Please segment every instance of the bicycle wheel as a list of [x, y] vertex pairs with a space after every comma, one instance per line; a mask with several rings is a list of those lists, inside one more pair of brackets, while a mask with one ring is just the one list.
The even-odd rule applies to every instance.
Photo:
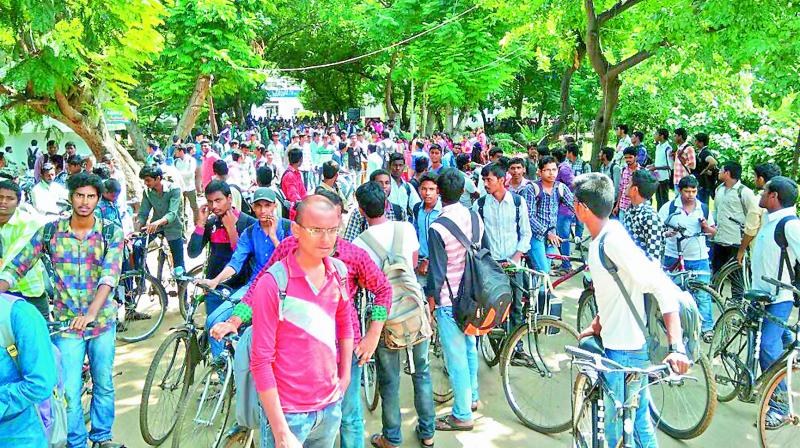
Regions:
[[746, 362], [748, 347], [748, 334], [746, 317], [739, 309], [733, 308], [726, 311], [717, 322], [714, 328], [714, 336], [709, 348], [709, 359], [716, 384], [717, 399], [722, 402], [727, 402], [735, 398], [743, 386], [741, 379], [747, 374]]
[[371, 413], [377, 408], [379, 401], [379, 396], [377, 384], [377, 378], [376, 361], [373, 359], [364, 365], [362, 371], [363, 396], [368, 409]]
[[716, 392], [716, 384], [707, 358], [702, 355], [696, 361], [687, 374], [697, 380], [682, 380], [678, 382], [660, 381], [650, 385], [649, 389], [651, 397], [650, 412], [657, 427], [673, 438], [684, 440], [694, 438], [702, 434], [709, 427], [717, 406]]
[[698, 293], [705, 293], [709, 295], [711, 299], [712, 321], [714, 324], [721, 317], [725, 310], [723, 299], [720, 296], [712, 287], [704, 283], [694, 280], [688, 282], [687, 287], [688, 292], [694, 297], [696, 302], [698, 302], [696, 298]]
[[129, 343], [142, 341], [152, 336], [159, 328], [164, 321], [167, 305], [167, 295], [162, 285], [151, 275], [145, 271], [139, 270], [134, 270], [123, 273], [120, 277], [117, 294], [121, 293], [124, 309], [124, 319], [117, 322], [116, 340]]
[[579, 372], [575, 379], [572, 393], [573, 413], [572, 422], [574, 445], [577, 448], [591, 448], [600, 447], [599, 430], [598, 420], [603, 412], [602, 389], [598, 388], [588, 376]]
[[748, 265], [743, 266], [738, 264], [737, 260], [732, 260], [723, 266], [713, 280], [713, 287], [721, 297], [725, 306], [729, 307], [737, 303], [741, 302], [744, 293], [751, 288], [751, 277]]
[[190, 341], [188, 331], [179, 331], [170, 334], [161, 344], [155, 355], [147, 373], [140, 402], [139, 419], [140, 428], [143, 439], [149, 444], [154, 446], [162, 444], [172, 431], [175, 424], [175, 416], [182, 400], [186, 395], [189, 385], [188, 380], [187, 369], [191, 369], [190, 352]]
[[594, 295], [594, 289], [586, 289], [581, 295], [578, 302], [577, 321], [577, 329], [580, 331], [587, 328], [597, 314], [597, 306]]
[[236, 434], [231, 436], [226, 436], [222, 443], [222, 448], [257, 448], [259, 443], [256, 438], [257, 436], [256, 431], [251, 429], [245, 432]]
[[556, 433], [570, 429], [572, 380], [570, 371], [571, 357], [564, 351], [567, 345], [576, 346], [578, 341], [578, 333], [563, 322], [550, 317], [535, 317], [535, 322], [519, 326], [505, 344], [501, 355], [500, 372], [504, 392], [511, 409], [525, 426], [542, 433]]
[[173, 434], [172, 448], [189, 447], [217, 447], [224, 435], [232, 404], [233, 388], [233, 380], [232, 375], [228, 378], [223, 377], [225, 369], [216, 364], [211, 364], [201, 375], [180, 405]]
[[[764, 448], [773, 448], [795, 446], [800, 435], [800, 391], [797, 382], [800, 378], [800, 365], [796, 361], [792, 367], [791, 373], [788, 377], [791, 381], [792, 385], [791, 391], [787, 389], [787, 368], [785, 366], [778, 370], [768, 382], [762, 397], [757, 423], [760, 446]], [[792, 411], [789, 415], [790, 403]], [[770, 429], [766, 428], [769, 421]]]
[[450, 382], [444, 358], [444, 354], [437, 333], [435, 333], [430, 344], [429, 363], [429, 367], [431, 374], [432, 388], [434, 401], [440, 404], [446, 403], [453, 397], [453, 393]]
[[[191, 290], [195, 288], [188, 288], [186, 283], [178, 283], [178, 297], [179, 311], [183, 319], [185, 320], [187, 316], [188, 300], [194, 300], [195, 295], [193, 294], [196, 292]], [[186, 275], [192, 277], [197, 277], [203, 274], [203, 266], [201, 265], [191, 269]], [[205, 323], [205, 318], [199, 319], [200, 310], [195, 312], [195, 322]]]
[[486, 334], [479, 337], [479, 345], [482, 357], [489, 368], [496, 366], [499, 361], [504, 341], [507, 335], [505, 329], [498, 327]]
[[89, 372], [88, 367], [82, 374], [82, 381], [81, 402], [83, 413], [84, 423], [89, 423], [91, 418], [90, 414], [92, 397], [92, 381], [90, 372]]

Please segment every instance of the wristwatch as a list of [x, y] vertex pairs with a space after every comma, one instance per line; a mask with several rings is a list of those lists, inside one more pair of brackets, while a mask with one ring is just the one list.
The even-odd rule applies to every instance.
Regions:
[[675, 353], [686, 354], [686, 352], [685, 347], [683, 343], [670, 343], [668, 347], [668, 352], [671, 353]]

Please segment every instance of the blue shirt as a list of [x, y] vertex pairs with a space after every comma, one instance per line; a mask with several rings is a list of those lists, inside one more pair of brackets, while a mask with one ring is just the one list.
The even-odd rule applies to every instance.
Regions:
[[543, 188], [541, 180], [529, 184], [519, 193], [525, 200], [528, 206], [529, 219], [533, 237], [539, 240], [544, 240], [547, 234], [551, 233], [555, 234], [555, 230], [558, 214], [560, 204], [570, 209], [574, 208], [572, 193], [567, 186], [557, 181], [554, 183], [552, 191], [548, 194]]
[[[252, 273], [248, 283], [253, 280], [267, 263], [276, 247], [270, 237], [265, 234], [259, 222], [256, 222], [246, 229], [241, 235], [239, 239], [235, 250], [230, 260], [227, 265], [232, 268], [238, 273], [241, 271], [245, 263], [249, 261], [252, 268]], [[278, 218], [277, 224], [276, 235], [279, 242], [291, 234], [290, 221], [283, 218]]]
[[444, 155], [442, 159], [442, 163], [443, 167], [456, 167], [455, 160], [453, 153], [448, 151]]
[[415, 219], [415, 225], [420, 246], [419, 253], [419, 258], [427, 258], [429, 254], [428, 247], [428, 231], [431, 224], [437, 219], [440, 214], [442, 209], [441, 200], [437, 200], [437, 202], [432, 210], [427, 211], [423, 203], [421, 203]]
[[37, 405], [49, 397], [57, 382], [55, 361], [48, 331], [42, 316], [33, 305], [23, 300], [17, 300], [11, 307], [10, 324], [18, 354], [17, 359], [19, 369], [4, 347], [0, 352], [0, 446], [39, 447], [47, 448], [47, 444]]

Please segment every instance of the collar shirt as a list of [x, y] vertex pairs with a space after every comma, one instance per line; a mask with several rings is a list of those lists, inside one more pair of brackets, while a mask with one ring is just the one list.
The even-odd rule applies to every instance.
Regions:
[[695, 167], [696, 162], [695, 157], [695, 149], [687, 142], [683, 143], [675, 153], [674, 164], [673, 181], [674, 185], [678, 185], [678, 184], [682, 178], [690, 174]]
[[122, 228], [124, 235], [128, 235], [133, 232], [133, 221], [128, 211], [127, 207], [120, 207], [118, 203], [109, 201], [102, 197], [94, 213], [101, 218], [113, 222]]
[[638, 247], [644, 251], [648, 258], [659, 263], [663, 256], [664, 248], [663, 225], [659, 217], [649, 202], [643, 202], [642, 204], [636, 205], [632, 205], [624, 216], [623, 225], [630, 234]]
[[422, 202], [416, 215], [414, 218], [414, 225], [416, 229], [420, 246], [419, 253], [419, 258], [427, 258], [429, 254], [428, 245], [428, 231], [432, 223], [437, 219], [441, 212], [442, 208], [441, 200], [439, 199], [431, 210], [427, 210]]
[[[0, 226], [0, 271], [10, 267], [10, 263], [25, 247], [29, 245], [36, 233], [45, 223], [44, 219], [18, 208], [5, 225]], [[26, 297], [38, 297], [44, 294], [44, 277], [46, 273], [43, 263], [39, 262], [34, 264], [31, 268], [9, 291], [19, 293]]]
[[[684, 209], [681, 197], [679, 195], [674, 201], [664, 204], [659, 211], [659, 216], [665, 225], [680, 226], [686, 229], [687, 235], [694, 235], [701, 232], [700, 219], [704, 218], [701, 202], [698, 200], [695, 201], [695, 207], [692, 211], [687, 213]], [[685, 239], [681, 242], [684, 259], [690, 261], [704, 260], [708, 258], [708, 248], [706, 245], [706, 238], [703, 234], [692, 238]], [[678, 258], [677, 235], [666, 239], [666, 246], [665, 255], [672, 258]], [[707, 221], [709, 225], [714, 226], [714, 221], [713, 216], [709, 215]], [[670, 204], [674, 204], [675, 208], [674, 214], [670, 215], [669, 210]]]
[[61, 184], [54, 181], [50, 182], [49, 184], [42, 180], [34, 186], [31, 192], [31, 203], [36, 210], [45, 215], [58, 215], [61, 211], [58, 201], [66, 202], [68, 193], [65, 187]]
[[669, 176], [670, 168], [674, 163], [672, 156], [672, 147], [668, 141], [665, 141], [656, 145], [655, 154], [655, 169], [653, 173], [657, 180], [661, 182], [669, 180]]
[[620, 195], [619, 206], [620, 210], [627, 210], [631, 205], [631, 201], [627, 194], [626, 190], [630, 185], [632, 181], [632, 176], [634, 171], [640, 169], [638, 164], [632, 169], [626, 165], [622, 171], [620, 183], [620, 188], [619, 188], [621, 196]]
[[395, 180], [392, 176], [391, 181], [392, 185], [388, 199], [390, 203], [397, 205], [403, 210], [407, 212], [410, 212], [416, 204], [422, 202], [417, 192], [409, 183], [401, 179]]
[[574, 177], [590, 172], [591, 172], [591, 166], [585, 161], [577, 157], [574, 162], [571, 162], [571, 167]]
[[531, 183], [532, 182], [528, 179], [523, 177], [519, 185], [515, 187], [516, 186], [513, 186], [511, 181], [510, 179], [507, 183], [506, 188], [514, 193], [518, 194], [522, 193], [520, 192], [525, 189], [527, 185]]
[[[768, 214], [762, 227], [759, 231], [754, 242], [754, 249], [751, 253], [752, 289], [758, 289], [775, 293], [776, 287], [762, 280], [763, 275], [787, 283], [791, 283], [791, 275], [787, 266], [783, 265], [783, 271], [778, 275], [781, 251], [775, 240], [775, 231], [779, 222], [785, 217], [798, 215], [796, 207], [789, 207]], [[800, 220], [795, 219], [786, 223], [784, 229], [788, 245], [789, 264], [793, 266], [800, 256]], [[794, 299], [791, 291], [781, 288], [777, 295], [776, 303], [790, 301]]]
[[739, 246], [742, 238], [743, 227], [752, 227], [759, 218], [761, 210], [758, 206], [758, 199], [752, 190], [738, 181], [729, 189], [722, 182], [716, 189], [713, 214], [717, 227], [717, 231], [713, 238], [714, 243], [730, 246]]
[[139, 210], [138, 217], [139, 223], [146, 223], [152, 209], [153, 213], [150, 223], [165, 217], [168, 222], [161, 227], [167, 240], [172, 241], [183, 237], [182, 193], [180, 187], [162, 180], [162, 192], [160, 193], [152, 189], [146, 189], [142, 197], [142, 202]]
[[644, 293], [653, 294], [660, 307], [660, 311], [664, 314], [679, 311], [679, 304], [676, 297], [681, 294], [687, 294], [679, 289], [661, 269], [660, 264], [647, 258], [644, 253], [633, 241], [621, 224], [615, 220], [609, 220], [600, 233], [590, 244], [587, 261], [595, 289], [595, 295], [601, 327], [601, 335], [605, 348], [615, 350], [639, 350], [645, 345], [645, 339], [625, 298], [610, 273], [604, 268], [600, 258], [599, 241], [605, 234], [604, 245], [605, 254], [617, 267], [621, 282], [625, 287], [638, 314], [645, 321]]
[[[489, 244], [493, 258], [497, 260], [506, 260], [511, 258], [516, 252], [527, 253], [530, 248], [531, 230], [527, 206], [526, 201], [521, 200], [519, 213], [520, 219], [518, 224], [516, 219], [517, 213], [511, 191], [507, 191], [501, 202], [492, 195], [487, 194], [483, 209], [483, 219]], [[473, 206], [473, 211], [479, 212], [479, 205], [477, 201]], [[519, 226], [519, 234], [517, 229]]]
[[614, 156], [614, 161], [620, 162], [623, 158], [623, 154], [624, 150], [632, 145], [630, 136], [626, 135], [623, 138], [619, 139], [616, 148]]
[[529, 214], [529, 220], [533, 237], [539, 240], [544, 240], [547, 234], [555, 234], [559, 207], [562, 205], [574, 211], [573, 195], [567, 186], [559, 182], [555, 182], [550, 193], [545, 190], [541, 180], [528, 185], [521, 193], [526, 202]]

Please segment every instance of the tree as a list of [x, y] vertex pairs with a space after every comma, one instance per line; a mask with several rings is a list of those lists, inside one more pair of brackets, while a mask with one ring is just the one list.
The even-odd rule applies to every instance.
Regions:
[[79, 2], [33, 2], [14, 0], [0, 3], [0, 59], [4, 68], [0, 73], [0, 114], [17, 116], [31, 121], [45, 115], [62, 122], [82, 138], [98, 159], [107, 152], [114, 155], [127, 178], [131, 191], [141, 191], [137, 164], [126, 150], [118, 144], [106, 127], [104, 111], [113, 110], [130, 116], [129, 89], [136, 84], [135, 74], [153, 58], [161, 48], [162, 39], [157, 29], [164, 11], [159, 2], [110, 2], [90, 0]]

